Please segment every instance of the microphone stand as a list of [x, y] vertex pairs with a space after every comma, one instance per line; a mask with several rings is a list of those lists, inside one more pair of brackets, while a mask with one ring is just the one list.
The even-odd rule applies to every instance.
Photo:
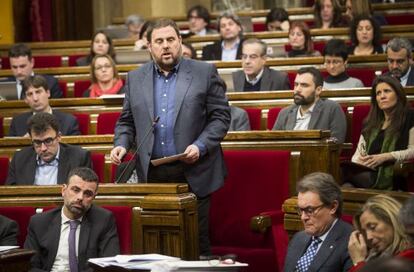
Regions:
[[121, 173], [115, 182], [115, 183], [119, 183], [124, 175], [130, 167], [130, 166], [132, 162], [136, 156], [141, 147], [146, 140], [148, 136], [153, 130], [158, 122], [160, 118], [158, 115], [153, 121], [151, 125], [146, 132], [146, 133], [142, 139], [142, 140], [139, 145], [134, 152], [131, 159], [128, 162], [126, 166]]

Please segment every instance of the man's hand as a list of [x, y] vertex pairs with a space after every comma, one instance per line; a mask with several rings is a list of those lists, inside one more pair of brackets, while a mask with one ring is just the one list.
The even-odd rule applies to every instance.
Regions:
[[185, 155], [186, 153], [186, 156], [180, 160], [188, 164], [192, 164], [196, 162], [199, 158], [200, 154], [199, 149], [196, 145], [189, 145], [184, 152]]
[[368, 251], [365, 239], [361, 232], [357, 231], [353, 231], [350, 236], [348, 246], [348, 251], [351, 258], [354, 264], [356, 264], [366, 259], [368, 252]]
[[124, 147], [120, 146], [116, 146], [118, 147], [115, 147], [111, 150], [110, 157], [111, 162], [117, 165], [119, 165], [120, 164], [122, 159], [125, 155], [127, 152], [127, 151]]

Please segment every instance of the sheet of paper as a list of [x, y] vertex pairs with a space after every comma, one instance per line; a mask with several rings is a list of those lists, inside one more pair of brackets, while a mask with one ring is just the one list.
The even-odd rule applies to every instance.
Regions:
[[151, 160], [152, 165], [157, 166], [168, 163], [171, 163], [176, 161], [186, 156], [184, 153], [180, 153], [180, 154], [175, 155], [158, 159]]
[[9, 250], [19, 248], [19, 246], [0, 246], [0, 252]]

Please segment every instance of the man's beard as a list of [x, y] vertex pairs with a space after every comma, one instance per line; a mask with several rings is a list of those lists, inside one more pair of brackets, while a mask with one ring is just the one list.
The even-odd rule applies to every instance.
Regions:
[[408, 68], [407, 71], [402, 71], [399, 69], [394, 69], [392, 70], [391, 71], [391, 75], [399, 80], [400, 80], [400, 78], [404, 76], [408, 71]]
[[296, 105], [302, 105], [304, 106], [313, 104], [315, 101], [315, 99], [316, 97], [314, 92], [313, 94], [306, 98], [301, 95], [297, 94], [295, 94], [293, 98]]

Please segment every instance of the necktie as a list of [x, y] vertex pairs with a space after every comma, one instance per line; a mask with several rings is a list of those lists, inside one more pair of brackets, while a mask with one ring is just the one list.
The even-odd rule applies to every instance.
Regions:
[[70, 226], [69, 239], [68, 237], [69, 251], [69, 263], [70, 271], [73, 272], [78, 272], [78, 263], [76, 255], [76, 230], [80, 222], [77, 220], [70, 220], [69, 222]]
[[322, 240], [317, 237], [313, 237], [312, 240], [311, 244], [310, 244], [305, 253], [299, 260], [296, 267], [296, 271], [300, 272], [304, 272], [308, 271], [308, 269], [313, 260], [315, 255], [316, 255], [317, 249], [319, 244]]

